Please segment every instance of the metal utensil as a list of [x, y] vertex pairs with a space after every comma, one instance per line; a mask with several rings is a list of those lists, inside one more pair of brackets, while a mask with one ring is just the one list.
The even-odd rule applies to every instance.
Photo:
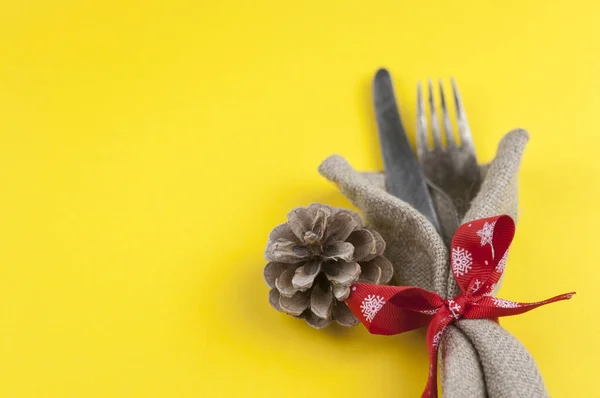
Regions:
[[376, 72], [373, 83], [373, 92], [376, 120], [385, 170], [386, 186], [389, 193], [403, 200], [411, 205], [431, 222], [439, 232], [439, 221], [423, 174], [414, 155], [402, 124], [395, 97], [393, 85], [389, 72], [383, 68]]
[[477, 161], [471, 133], [462, 101], [455, 80], [451, 79], [460, 143], [455, 142], [454, 136], [441, 80], [439, 82], [440, 105], [446, 141], [446, 145], [442, 146], [442, 136], [440, 130], [438, 116], [434, 103], [432, 81], [428, 81], [429, 102], [432, 136], [433, 134], [433, 148], [429, 149], [428, 138], [428, 127], [427, 118], [420, 82], [417, 89], [417, 150], [418, 162], [428, 180], [447, 195], [454, 204], [459, 219], [462, 219], [469, 207], [470, 203], [479, 189], [481, 182], [481, 173]]

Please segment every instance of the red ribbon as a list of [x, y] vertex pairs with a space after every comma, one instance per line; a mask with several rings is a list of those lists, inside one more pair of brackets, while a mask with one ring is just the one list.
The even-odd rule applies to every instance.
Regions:
[[430, 362], [429, 376], [423, 397], [437, 397], [437, 370], [438, 348], [442, 338], [449, 325], [462, 318], [469, 319], [479, 319], [484, 318], [497, 320], [497, 317], [521, 314], [543, 305], [557, 301], [570, 299], [574, 293], [565, 294], [535, 303], [520, 303], [490, 296], [503, 272], [507, 261], [508, 249], [515, 233], [515, 223], [509, 216], [503, 215], [484, 219], [475, 220], [460, 226], [453, 238], [451, 246], [451, 266], [453, 275], [461, 289], [462, 293], [452, 299], [444, 299], [435, 293], [417, 287], [407, 286], [389, 286], [359, 283], [353, 284], [350, 295], [346, 302], [348, 306], [361, 321], [370, 333], [388, 335], [400, 333], [429, 325], [426, 336]]

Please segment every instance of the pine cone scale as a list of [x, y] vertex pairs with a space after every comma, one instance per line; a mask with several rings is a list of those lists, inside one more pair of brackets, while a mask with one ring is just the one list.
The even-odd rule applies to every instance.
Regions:
[[374, 253], [366, 257], [361, 261], [369, 261], [376, 257], [380, 256], [384, 253], [386, 246], [385, 242], [382, 237], [377, 231], [369, 229], [375, 240], [376, 247]]
[[326, 260], [338, 261], [336, 260], [351, 261], [353, 257], [355, 248], [351, 243], [338, 241], [326, 246], [321, 256]]
[[284, 271], [287, 265], [282, 263], [272, 261], [267, 264], [264, 269], [263, 274], [265, 280], [269, 288], [275, 288], [275, 283], [276, 279], [280, 277], [280, 276]]
[[274, 261], [286, 263], [299, 263], [308, 259], [311, 253], [308, 247], [305, 246], [292, 241], [288, 241], [283, 239], [278, 239], [278, 240], [270, 242], [265, 252], [265, 257], [270, 261]]
[[277, 289], [282, 296], [289, 297], [293, 296], [298, 290], [293, 286], [292, 281], [295, 274], [295, 267], [287, 267], [284, 271], [275, 281], [275, 285]]
[[386, 257], [379, 256], [369, 261], [361, 263], [361, 267], [367, 269], [370, 267], [374, 266], [378, 267], [381, 271], [381, 278], [379, 283], [385, 283], [389, 282], [393, 275], [393, 267], [391, 263]]
[[317, 260], [315, 261], [311, 261], [306, 263], [302, 266], [296, 269], [292, 281], [292, 285], [296, 288], [300, 290], [305, 290], [309, 288], [313, 285], [315, 279], [321, 270], [321, 261]]
[[333, 317], [340, 325], [345, 326], [354, 326], [358, 324], [359, 320], [352, 312], [344, 303], [336, 303], [333, 312]]
[[326, 327], [331, 324], [332, 320], [333, 319], [323, 319], [318, 317], [311, 311], [306, 311], [304, 314], [304, 318], [307, 323], [311, 326], [316, 329], [321, 329]]
[[322, 319], [330, 319], [332, 314], [334, 299], [332, 292], [328, 285], [326, 289], [321, 288], [320, 284], [317, 283], [313, 288], [311, 293], [310, 300], [310, 307], [314, 315]]
[[348, 286], [338, 285], [334, 284], [333, 287], [333, 292], [334, 296], [338, 301], [342, 301], [348, 298], [350, 294], [350, 287]]
[[311, 231], [313, 235], [312, 238], [313, 239], [312, 243], [322, 240], [324, 235], [328, 219], [331, 214], [331, 210], [325, 210], [325, 208], [321, 208], [317, 210], [315, 219], [313, 223]]
[[285, 223], [278, 226], [272, 230], [269, 236], [269, 241], [276, 241], [280, 239], [288, 241], [296, 241], [297, 238], [293, 232], [289, 224]]
[[279, 303], [280, 297], [279, 291], [275, 288], [274, 288], [269, 291], [269, 302], [273, 308], [277, 310], [277, 311], [284, 312]]
[[355, 218], [346, 212], [340, 211], [333, 216], [331, 224], [327, 228], [324, 238], [325, 244], [329, 244], [334, 241], [345, 241], [350, 235], [354, 230], [362, 226], [362, 224], [358, 223]]
[[311, 299], [310, 295], [305, 292], [298, 292], [291, 297], [281, 296], [279, 300], [279, 305], [286, 313], [297, 316], [301, 315], [311, 304]]
[[380, 283], [382, 275], [382, 270], [376, 264], [372, 263], [362, 263], [361, 266], [361, 274], [359, 278], [359, 281], [376, 284]]
[[303, 242], [305, 234], [312, 229], [312, 225], [311, 218], [305, 208], [298, 208], [291, 211], [288, 215], [288, 222], [291, 229], [296, 237], [302, 242]]
[[339, 262], [337, 263], [333, 263], [327, 264], [324, 268], [325, 275], [329, 281], [335, 284], [346, 286], [348, 286], [357, 280], [361, 272], [361, 268], [359, 264], [354, 262], [352, 263], [343, 263]]
[[351, 244], [354, 248], [354, 261], [360, 261], [377, 254], [376, 249], [376, 238], [370, 231], [365, 229], [355, 231], [348, 237], [347, 242]]

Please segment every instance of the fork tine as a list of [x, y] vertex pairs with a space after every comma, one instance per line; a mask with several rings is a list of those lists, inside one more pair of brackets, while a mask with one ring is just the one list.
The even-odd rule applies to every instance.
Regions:
[[424, 108], [424, 103], [423, 99], [421, 83], [418, 81], [417, 88], [417, 113], [416, 117], [417, 121], [416, 136], [416, 146], [417, 154], [418, 158], [422, 158], [423, 154], [428, 151], [428, 144], [427, 121], [426, 114]]
[[469, 147], [473, 148], [473, 141], [472, 136], [462, 101], [455, 79], [451, 78], [452, 85], [455, 104], [455, 108], [460, 139], [461, 143], [459, 144], [463, 147]]
[[431, 78], [428, 81], [429, 100], [429, 104], [431, 115], [431, 121], [432, 131], [433, 135], [434, 149], [441, 149], [442, 147], [440, 130], [439, 125], [439, 121], [437, 115], [436, 108], [434, 102], [432, 83]]
[[446, 139], [446, 145], [449, 149], [455, 146], [454, 138], [453, 134], [452, 127], [446, 104], [442, 81], [440, 78], [439, 83], [439, 87], [441, 107], [442, 108], [443, 122]]

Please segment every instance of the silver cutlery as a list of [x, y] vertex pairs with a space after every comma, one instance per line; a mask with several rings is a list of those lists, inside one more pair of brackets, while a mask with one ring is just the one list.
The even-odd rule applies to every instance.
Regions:
[[401, 120], [394, 92], [393, 84], [389, 72], [383, 68], [376, 72], [373, 83], [373, 94], [376, 119], [385, 171], [386, 187], [389, 193], [405, 201], [426, 217], [438, 231], [440, 230], [438, 218], [422, 171], [412, 150]]
[[429, 131], [421, 84], [418, 84], [417, 93], [417, 127], [416, 144], [418, 163], [423, 171], [429, 183], [446, 194], [456, 208], [458, 219], [462, 220], [481, 184], [481, 175], [476, 156], [471, 133], [462, 101], [455, 80], [451, 79], [454, 104], [460, 142], [455, 141], [452, 125], [443, 89], [443, 84], [439, 80], [439, 98], [443, 124], [444, 135], [446, 143], [442, 143], [442, 134], [440, 130], [438, 115], [434, 101], [433, 89], [431, 80], [428, 81], [428, 96], [431, 130], [433, 141], [433, 147], [429, 148]]

